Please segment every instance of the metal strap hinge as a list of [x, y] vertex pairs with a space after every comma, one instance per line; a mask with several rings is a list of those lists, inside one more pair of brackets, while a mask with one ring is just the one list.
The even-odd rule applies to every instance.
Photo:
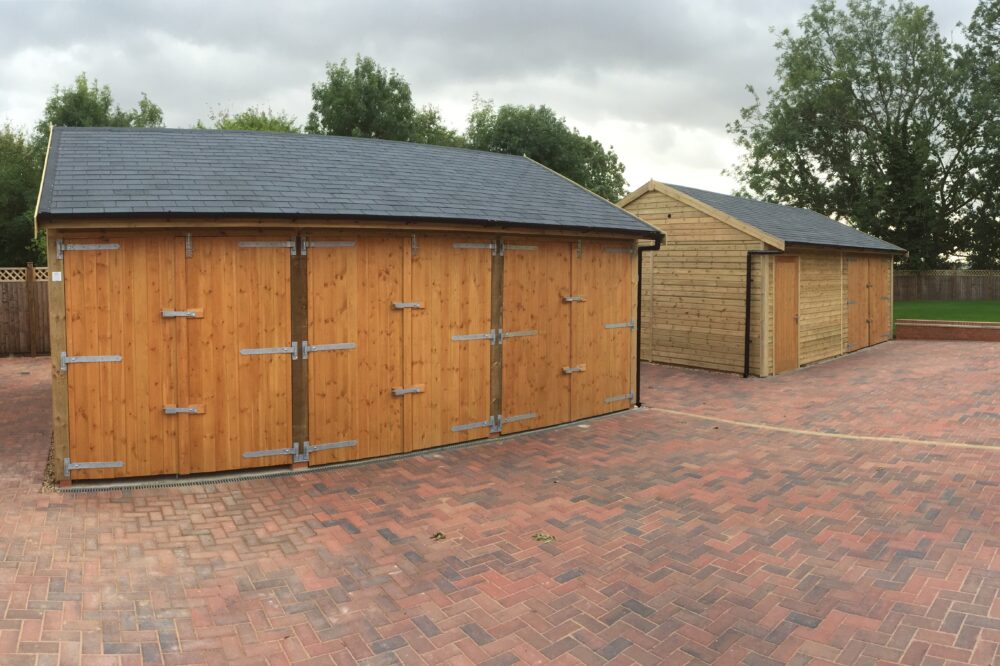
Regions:
[[250, 347], [240, 350], [240, 356], [263, 356], [269, 354], [291, 354], [293, 362], [299, 360], [299, 342], [294, 342], [288, 347]]
[[459, 425], [451, 426], [451, 432], [461, 432], [481, 428], [488, 427], [492, 428], [494, 424], [494, 417], [490, 416], [488, 420]]
[[487, 249], [495, 253], [497, 252], [497, 246], [495, 242], [482, 243], [478, 243], [459, 242], [453, 243], [453, 247], [457, 249]]
[[303, 256], [307, 254], [307, 248], [348, 248], [356, 246], [356, 240], [347, 240], [329, 241], [321, 240], [313, 241], [306, 239], [302, 239], [301, 253]]
[[95, 462], [83, 462], [73, 463], [69, 457], [63, 458], [63, 465], [64, 477], [68, 480], [71, 476], [71, 470], [95, 469], [116, 468], [123, 468], [125, 464], [121, 461]]
[[307, 456], [313, 452], [357, 446], [359, 441], [355, 439], [350, 440], [345, 440], [311, 445], [309, 441], [304, 441], [304, 455]]
[[586, 371], [586, 366], [582, 364], [574, 367], [563, 367], [561, 371], [565, 374], [570, 374], [582, 372]]
[[504, 251], [538, 251], [538, 245], [507, 244], [504, 244]]
[[164, 318], [197, 318], [199, 314], [197, 310], [177, 310], [165, 309], [161, 311], [161, 316]]
[[178, 407], [177, 406], [164, 406], [163, 410], [164, 414], [170, 415], [179, 414], [198, 414], [203, 413], [199, 406]]
[[612, 396], [605, 398], [605, 403], [612, 403], [627, 400], [633, 400], [635, 396], [633, 391], [625, 394], [620, 395]]
[[634, 329], [635, 327], [635, 321], [626, 321], [628, 322], [614, 323], [604, 324], [604, 329], [621, 329], [625, 328]]
[[239, 241], [238, 246], [242, 248], [289, 248], [292, 256], [296, 256], [296, 243], [294, 239], [287, 241]]
[[299, 454], [299, 447], [297, 442], [290, 447], [278, 449], [253, 451], [243, 453], [241, 457], [249, 459], [274, 456], [289, 455], [295, 456]]
[[488, 340], [494, 343], [497, 339], [497, 331], [492, 329], [486, 333], [466, 334], [454, 335], [450, 336], [452, 341]]
[[585, 302], [585, 297], [578, 295], [568, 295], [563, 297], [563, 301], [567, 303], [578, 302]]
[[421, 384], [416, 386], [408, 387], [396, 387], [392, 388], [392, 394], [395, 396], [405, 396], [403, 395], [422, 393], [424, 392], [424, 388]]
[[507, 331], [502, 333], [501, 340], [504, 339], [523, 337], [529, 337], [539, 335], [537, 330], [529, 329], [531, 330], [511, 331]]
[[68, 364], [85, 363], [120, 362], [124, 359], [121, 355], [69, 356], [64, 352], [60, 352], [60, 371], [66, 372]]
[[65, 251], [90, 251], [113, 250], [120, 249], [120, 243], [66, 243], [61, 240], [56, 240], [57, 258], [62, 259]]
[[357, 344], [352, 342], [342, 343], [337, 343], [313, 345], [309, 345], [307, 341], [301, 341], [302, 359], [307, 359], [310, 352], [327, 351], [350, 350], [357, 348]]
[[191, 258], [193, 255], [193, 249], [192, 234], [188, 232], [185, 236], [184, 244], [185, 258]]
[[531, 413], [527, 413], [506, 417], [502, 417], [498, 419], [502, 424], [506, 424], [511, 423], [537, 418], [538, 414], [533, 412]]
[[418, 302], [393, 302], [392, 307], [397, 310], [408, 309], [422, 309], [423, 307], [422, 303]]

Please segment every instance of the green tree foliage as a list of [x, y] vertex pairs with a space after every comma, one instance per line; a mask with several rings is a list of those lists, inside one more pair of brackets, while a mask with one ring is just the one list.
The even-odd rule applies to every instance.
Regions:
[[966, 219], [970, 210], [969, 181], [976, 149], [976, 124], [965, 109], [967, 79], [956, 69], [952, 48], [943, 39], [929, 9], [904, 0], [890, 5], [881, 0], [849, 0], [843, 10], [832, 0], [819, 0], [799, 22], [798, 35], [784, 29], [777, 40], [777, 88], [769, 89], [766, 104], [752, 91], [754, 100], [728, 128], [746, 153], [732, 171], [748, 192], [772, 201], [807, 207], [841, 219], [910, 250], [909, 267], [932, 268], [944, 266], [967, 245]]
[[55, 86], [52, 95], [46, 103], [42, 118], [36, 126], [35, 146], [43, 153], [47, 143], [50, 125], [74, 127], [163, 127], [163, 111], [143, 93], [136, 108], [124, 110], [116, 104], [108, 86], [100, 86], [97, 80], [88, 81], [85, 73], [80, 73], [69, 87]]
[[[290, 116], [283, 112], [274, 112], [269, 108], [252, 106], [247, 109], [234, 115], [226, 109], [220, 109], [209, 114], [210, 128], [226, 130], [245, 130], [296, 133], [302, 132], [294, 117]], [[199, 119], [195, 126], [199, 129], [205, 129], [209, 128]]]
[[978, 144], [969, 185], [969, 195], [974, 201], [969, 223], [969, 263], [972, 268], [987, 269], [1000, 269], [1000, 0], [985, 0], [979, 4], [965, 30], [966, 44], [959, 48], [958, 70], [968, 83], [968, 94], [966, 99], [967, 121], [974, 128], [979, 128]]
[[33, 240], [33, 216], [40, 170], [32, 143], [27, 135], [8, 124], [0, 128], [0, 266], [22, 266], [29, 261], [44, 263], [44, 255], [39, 256], [39, 248]]
[[409, 84], [398, 72], [381, 67], [371, 58], [358, 55], [353, 68], [349, 67], [346, 59], [337, 64], [327, 64], [327, 80], [312, 85], [313, 109], [308, 116], [306, 132], [314, 133], [407, 141], [412, 139], [414, 120], [416, 113]]
[[459, 147], [463, 147], [466, 139], [459, 133], [445, 126], [437, 108], [427, 105], [415, 113], [410, 136], [410, 140], [420, 143]]
[[558, 116], [547, 106], [533, 106], [503, 105], [496, 108], [491, 101], [477, 98], [469, 118], [466, 138], [470, 147], [482, 150], [527, 156], [611, 201], [616, 201], [624, 195], [624, 168], [613, 149], [606, 149], [596, 140], [589, 136], [583, 136], [574, 128], [568, 127], [564, 118]]

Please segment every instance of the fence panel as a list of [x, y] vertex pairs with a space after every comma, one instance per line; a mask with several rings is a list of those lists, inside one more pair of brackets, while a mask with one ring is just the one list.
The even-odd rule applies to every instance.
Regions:
[[[0, 267], [0, 356], [15, 354], [47, 354], [49, 350], [48, 292], [48, 270], [44, 267]], [[33, 270], [29, 276], [29, 268]]]
[[1000, 271], [982, 270], [945, 270], [907, 271], [897, 270], [894, 274], [894, 297], [896, 301], [919, 300], [1000, 300]]

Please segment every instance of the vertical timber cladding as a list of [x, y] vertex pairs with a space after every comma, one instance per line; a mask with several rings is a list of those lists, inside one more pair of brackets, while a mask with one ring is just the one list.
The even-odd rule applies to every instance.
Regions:
[[410, 299], [402, 304], [410, 313], [410, 334], [405, 343], [411, 360], [410, 385], [400, 387], [412, 439], [413, 450], [487, 437], [493, 429], [491, 409], [491, 349], [495, 334], [492, 319], [492, 267], [495, 244], [490, 237], [418, 236], [413, 238]]
[[582, 240], [577, 242], [572, 254], [571, 275], [571, 293], [563, 299], [571, 305], [571, 362], [563, 371], [571, 376], [571, 419], [575, 420], [628, 408], [634, 402], [634, 337], [635, 327], [633, 303], [635, 295], [636, 253], [634, 244]]
[[411, 241], [409, 237], [377, 236], [356, 235], [311, 235], [304, 243], [308, 259], [308, 339], [303, 347], [308, 373], [309, 395], [309, 463], [314, 465], [401, 453], [404, 449], [403, 426], [403, 396], [395, 396], [391, 390], [404, 384], [403, 323], [407, 310], [393, 306], [405, 302], [404, 276]]
[[794, 256], [775, 256], [774, 271], [774, 370], [776, 374], [800, 367], [799, 364], [799, 258]]
[[852, 351], [866, 347], [870, 344], [869, 337], [869, 305], [868, 301], [869, 263], [865, 256], [851, 255], [846, 258], [848, 263], [847, 278], [848, 334], [848, 350]]
[[574, 303], [564, 299], [572, 294], [571, 263], [576, 243], [569, 241], [543, 241], [536, 238], [518, 239], [504, 240], [502, 376], [502, 430], [506, 434], [570, 421], [570, 384], [574, 375], [565, 373], [563, 369], [572, 365], [571, 344], [571, 313]]
[[184, 287], [176, 309], [195, 312], [195, 316], [177, 319], [185, 327], [186, 346], [180, 355], [183, 368], [179, 405], [198, 413], [182, 414], [181, 474], [286, 464], [292, 462], [292, 408], [291, 369], [298, 349], [292, 340], [290, 279], [293, 242], [287, 235], [280, 237], [257, 236], [244, 238], [196, 236], [190, 239], [184, 262]]
[[175, 350], [176, 328], [160, 312], [174, 300], [178, 267], [172, 238], [154, 237], [95, 238], [69, 238], [62, 245], [66, 311], [66, 348], [61, 371], [67, 374], [68, 392], [69, 468], [72, 479], [94, 479], [171, 474], [178, 472], [178, 417], [164, 413], [164, 407], [175, 404], [177, 374]]
[[874, 345], [891, 339], [892, 333], [892, 316], [891, 312], [892, 300], [891, 258], [875, 256], [868, 257], [869, 291], [869, 344]]

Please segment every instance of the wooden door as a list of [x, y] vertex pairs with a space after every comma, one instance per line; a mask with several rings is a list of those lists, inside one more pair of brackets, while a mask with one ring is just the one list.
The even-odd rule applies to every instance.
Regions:
[[411, 335], [407, 342], [412, 360], [412, 385], [401, 388], [420, 391], [403, 396], [411, 408], [412, 448], [419, 449], [485, 437], [490, 434], [490, 372], [492, 317], [491, 306], [492, 252], [490, 243], [480, 238], [417, 236], [412, 264], [411, 300], [420, 306], [411, 309]]
[[403, 452], [403, 399], [393, 395], [392, 388], [403, 386], [403, 311], [392, 305], [404, 301], [403, 284], [405, 252], [410, 240], [397, 237], [342, 236], [308, 239], [308, 357], [310, 464], [321, 464], [393, 454]]
[[570, 343], [570, 315], [573, 304], [563, 301], [571, 292], [571, 258], [575, 245], [570, 242], [545, 242], [534, 239], [512, 239], [505, 242], [503, 275], [502, 432], [511, 433], [570, 421], [570, 375], [563, 372], [571, 364]]
[[863, 256], [848, 256], [847, 296], [848, 312], [848, 351], [854, 351], [869, 346], [870, 342], [870, 322], [871, 318], [869, 300], [869, 263], [867, 258]]
[[891, 339], [892, 318], [891, 313], [891, 259], [883, 257], [868, 257], [868, 318], [870, 322], [869, 327], [869, 346]]
[[174, 474], [178, 469], [177, 447], [179, 415], [167, 415], [163, 408], [177, 403], [176, 322], [162, 317], [162, 310], [175, 307], [176, 239], [159, 237], [94, 238], [67, 239], [64, 260], [68, 396], [69, 453], [72, 480]]
[[774, 361], [776, 374], [797, 368], [799, 364], [798, 356], [799, 334], [799, 266], [797, 257], [777, 256], [775, 260], [774, 293]]
[[265, 238], [195, 237], [191, 240], [190, 257], [185, 260], [185, 300], [181, 309], [195, 309], [200, 317], [184, 320], [186, 352], [180, 368], [187, 381], [181, 384], [182, 404], [197, 407], [200, 413], [186, 418], [187, 429], [181, 431], [181, 473], [197, 473], [291, 463], [291, 378], [292, 352], [289, 238]]
[[635, 250], [633, 245], [622, 242], [581, 241], [572, 252], [571, 294], [565, 296], [571, 308], [571, 364], [563, 370], [571, 376], [571, 418], [575, 420], [628, 408], [633, 403], [634, 341], [633, 303], [635, 291]]

